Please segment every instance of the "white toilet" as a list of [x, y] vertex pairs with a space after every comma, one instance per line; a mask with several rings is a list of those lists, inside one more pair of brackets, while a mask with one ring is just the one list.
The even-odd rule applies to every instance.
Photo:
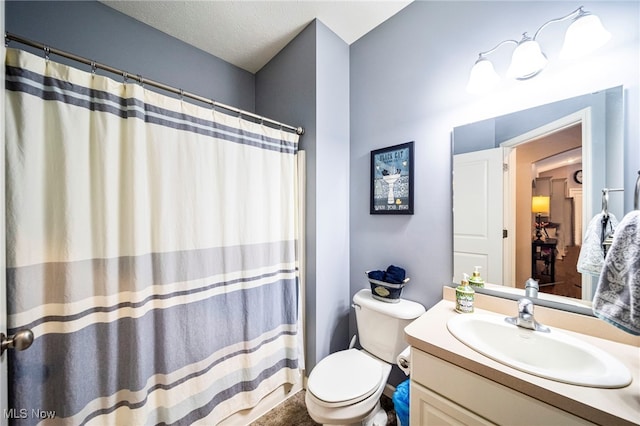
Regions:
[[354, 424], [370, 426], [386, 425], [387, 416], [380, 406], [379, 401], [385, 387], [392, 365], [396, 363], [397, 357], [407, 346], [404, 336], [404, 328], [411, 322], [426, 311], [422, 304], [402, 299], [396, 303], [388, 303], [374, 299], [369, 289], [363, 289], [353, 296], [353, 305], [355, 309], [359, 340], [362, 350], [348, 349], [331, 354], [319, 362], [311, 372], [308, 379], [305, 403], [310, 416], [318, 423], [335, 425]]

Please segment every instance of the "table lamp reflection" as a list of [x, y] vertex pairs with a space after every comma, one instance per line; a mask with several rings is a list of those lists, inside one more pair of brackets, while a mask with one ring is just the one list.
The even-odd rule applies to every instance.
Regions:
[[541, 241], [542, 233], [543, 231], [548, 239], [548, 235], [546, 231], [546, 227], [548, 223], [542, 222], [541, 217], [543, 213], [548, 215], [550, 204], [550, 197], [546, 196], [533, 196], [532, 199], [532, 206], [531, 211], [536, 214], [536, 241]]

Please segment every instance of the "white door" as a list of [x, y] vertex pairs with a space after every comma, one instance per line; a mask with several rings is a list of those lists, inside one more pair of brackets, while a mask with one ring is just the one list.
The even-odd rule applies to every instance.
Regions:
[[471, 274], [476, 266], [481, 266], [480, 272], [486, 282], [502, 285], [503, 281], [503, 173], [503, 148], [496, 148], [486, 150], [454, 155], [453, 170], [454, 246], [454, 283], [459, 283], [464, 273]]

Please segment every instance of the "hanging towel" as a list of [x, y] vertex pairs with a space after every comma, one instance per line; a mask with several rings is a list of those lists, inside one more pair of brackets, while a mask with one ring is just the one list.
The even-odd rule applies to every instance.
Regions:
[[607, 254], [600, 277], [593, 302], [593, 311], [596, 316], [631, 334], [640, 335], [640, 211], [635, 210], [625, 216], [616, 229], [612, 244]]
[[603, 220], [605, 216], [602, 212], [592, 218], [587, 227], [580, 252], [577, 264], [577, 268], [578, 272], [599, 276], [602, 270], [604, 259], [604, 250], [602, 244], [607, 234], [617, 228], [618, 224], [617, 218], [613, 214], [608, 213], [609, 218], [607, 222], [603, 234]]

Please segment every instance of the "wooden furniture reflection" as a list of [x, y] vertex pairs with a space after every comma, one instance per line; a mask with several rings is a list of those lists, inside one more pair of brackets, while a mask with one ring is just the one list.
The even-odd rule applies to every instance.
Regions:
[[553, 239], [548, 239], [544, 241], [540, 240], [532, 240], [532, 278], [538, 280], [540, 285], [551, 285], [555, 283], [555, 265], [557, 240]]

